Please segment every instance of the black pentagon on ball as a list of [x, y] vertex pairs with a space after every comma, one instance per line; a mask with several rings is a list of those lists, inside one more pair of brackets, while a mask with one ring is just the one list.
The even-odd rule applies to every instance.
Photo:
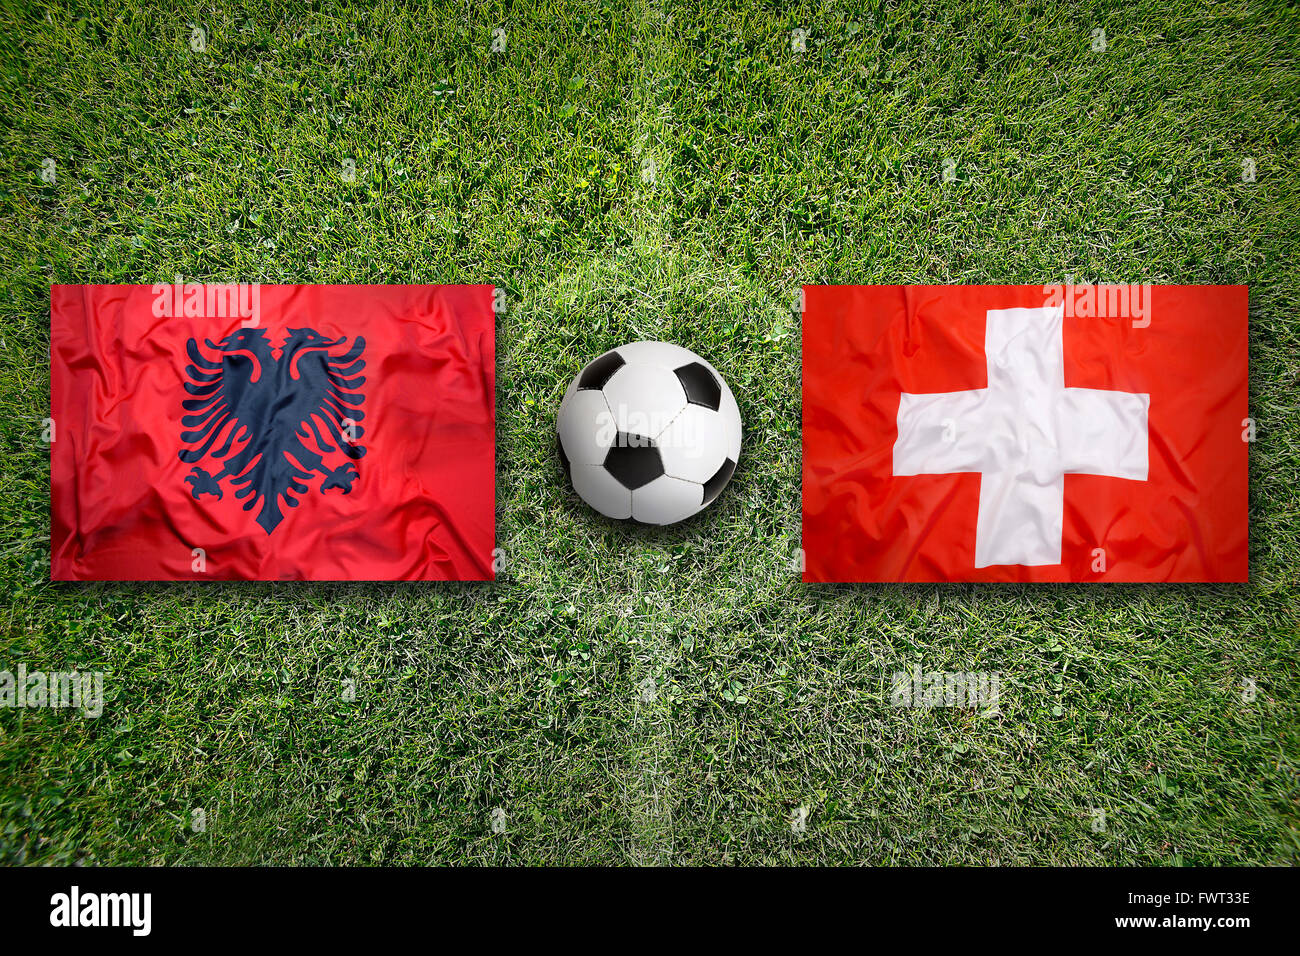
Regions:
[[715, 411], [719, 410], [721, 395], [721, 385], [709, 369], [699, 362], [694, 362], [674, 370], [683, 387], [688, 400], [692, 404], [703, 406]]
[[579, 380], [578, 388], [596, 390], [602, 389], [614, 373], [626, 363], [620, 354], [616, 351], [611, 351], [594, 360], [584, 369]]
[[650, 439], [641, 436], [619, 433], [612, 447], [608, 450], [604, 462], [605, 469], [626, 488], [633, 490], [649, 483], [663, 474], [664, 469], [659, 451]]
[[703, 504], [706, 505], [712, 502], [722, 490], [733, 475], [737, 463], [727, 458], [711, 478], [707, 480], [704, 485]]

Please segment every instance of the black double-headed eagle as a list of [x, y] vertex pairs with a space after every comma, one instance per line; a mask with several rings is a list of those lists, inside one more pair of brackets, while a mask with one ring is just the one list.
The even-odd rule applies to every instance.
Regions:
[[[213, 475], [196, 464], [185, 479], [195, 500], [206, 493], [222, 499], [222, 480], [229, 479], [246, 512], [261, 504], [256, 521], [269, 535], [283, 519], [280, 502], [295, 508], [317, 474], [321, 475], [320, 493], [338, 489], [348, 495], [360, 473], [352, 462], [363, 457], [366, 449], [360, 445], [365, 361], [361, 358], [366, 342], [359, 335], [344, 353], [336, 355], [330, 351], [346, 346], [347, 338], [329, 339], [313, 329], [288, 329], [288, 338], [277, 356], [264, 329], [245, 327], [216, 343], [204, 339], [209, 358], [192, 338], [188, 340], [184, 408], [181, 461], [192, 465], [211, 455], [222, 467]], [[326, 465], [325, 456], [339, 452], [350, 460], [334, 467]]]

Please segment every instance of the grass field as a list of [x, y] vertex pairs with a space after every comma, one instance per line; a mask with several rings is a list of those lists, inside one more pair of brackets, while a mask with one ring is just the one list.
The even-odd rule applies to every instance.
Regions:
[[[1269, 2], [905, 2], [822, 5], [659, 2], [503, 4], [0, 4], [0, 588], [0, 668], [105, 670], [108, 701], [98, 720], [54, 710], [0, 710], [0, 863], [486, 863], [1293, 864], [1300, 856], [1300, 417], [1300, 154], [1300, 11]], [[1260, 427], [1251, 455], [1251, 584], [1225, 587], [1027, 586], [812, 587], [799, 584], [799, 316], [790, 308], [801, 283], [1037, 283], [1075, 280], [1250, 284], [1252, 412]], [[51, 282], [154, 282], [180, 275], [205, 281], [494, 283], [508, 291], [498, 323], [498, 536], [508, 567], [495, 585], [53, 585], [48, 582], [47, 344]], [[640, 337], [674, 340], [707, 356], [732, 382], [748, 429], [740, 470], [722, 498], [700, 518], [663, 532], [599, 521], [568, 489], [554, 455], [554, 413], [566, 382], [589, 356]], [[890, 707], [890, 675], [911, 668], [1001, 673], [999, 712]]]

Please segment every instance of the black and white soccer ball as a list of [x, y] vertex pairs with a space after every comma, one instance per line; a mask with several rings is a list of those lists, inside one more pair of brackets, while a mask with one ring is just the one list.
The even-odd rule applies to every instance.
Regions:
[[727, 384], [713, 366], [688, 349], [662, 342], [642, 341], [619, 347], [589, 362], [569, 385], [556, 418], [560, 456], [579, 497], [605, 516], [658, 525], [672, 524], [694, 515], [713, 502], [733, 475], [740, 455], [742, 428], [738, 406]]

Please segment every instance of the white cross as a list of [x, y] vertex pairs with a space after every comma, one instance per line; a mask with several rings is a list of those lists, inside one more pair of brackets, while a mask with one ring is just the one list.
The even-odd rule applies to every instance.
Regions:
[[1148, 394], [1064, 387], [1063, 310], [1059, 307], [988, 310], [985, 341], [988, 381], [987, 388], [941, 393], [902, 393], [897, 419], [898, 436], [893, 451], [893, 473], [897, 476], [978, 472], [981, 476], [975, 552], [975, 567], [1005, 564], [1048, 565], [1061, 563], [1065, 474], [1086, 474], [1145, 481], [1148, 473]]

